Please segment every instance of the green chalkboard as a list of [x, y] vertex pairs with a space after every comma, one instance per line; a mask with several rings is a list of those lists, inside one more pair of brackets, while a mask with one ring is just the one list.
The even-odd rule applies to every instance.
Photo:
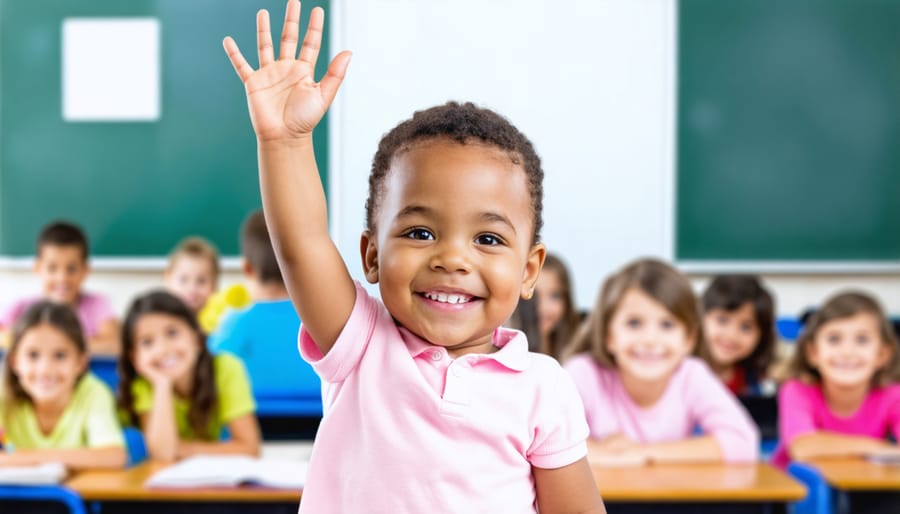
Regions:
[[693, 261], [862, 261], [887, 262], [900, 260], [900, 2], [893, 0], [681, 0], [679, 4], [676, 257]]
[[[64, 217], [86, 228], [95, 256], [162, 256], [186, 235], [201, 235], [213, 241], [225, 255], [238, 254], [237, 236], [240, 223], [248, 212], [260, 206], [255, 139], [248, 117], [244, 90], [220, 45], [225, 34], [234, 36], [251, 65], [256, 65], [255, 14], [260, 7], [270, 10], [276, 46], [283, 22], [285, 2], [281, 0], [0, 0], [0, 255], [25, 256], [33, 253], [35, 236], [46, 222]], [[62, 114], [61, 55], [63, 19], [90, 17], [155, 17], [160, 25], [161, 118], [154, 122], [65, 122]], [[315, 145], [323, 178], [327, 169], [327, 118], [315, 133]], [[329, 54], [326, 37], [318, 64], [318, 77], [324, 73]], [[328, 0], [303, 1], [303, 24], [311, 8]]]

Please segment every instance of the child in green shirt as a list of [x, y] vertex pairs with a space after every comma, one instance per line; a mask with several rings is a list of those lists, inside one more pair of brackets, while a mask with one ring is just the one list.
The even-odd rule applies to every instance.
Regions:
[[15, 323], [9, 353], [4, 362], [3, 382], [0, 386], [0, 432], [5, 436], [4, 451], [0, 451], [0, 466], [35, 465], [50, 462], [59, 462], [71, 469], [124, 467], [127, 458], [122, 432], [116, 419], [113, 395], [105, 384], [88, 371], [87, 344], [75, 311], [67, 306], [42, 300], [30, 307]]
[[[212, 356], [207, 348], [206, 337], [199, 327], [196, 316], [181, 300], [167, 292], [155, 291], [135, 298], [126, 314], [122, 336], [123, 347], [120, 359], [119, 407], [127, 416], [130, 423], [140, 427], [145, 435], [149, 455], [157, 460], [170, 461], [198, 454], [243, 454], [255, 456], [259, 453], [260, 436], [250, 384], [242, 362], [230, 354]], [[226, 441], [219, 440], [223, 428], [227, 428], [231, 438]]]

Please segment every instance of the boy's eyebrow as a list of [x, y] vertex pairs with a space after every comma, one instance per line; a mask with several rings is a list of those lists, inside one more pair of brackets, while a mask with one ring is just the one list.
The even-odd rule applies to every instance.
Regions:
[[[401, 219], [408, 216], [418, 215], [428, 217], [435, 216], [435, 209], [428, 207], [414, 204], [405, 207], [398, 212], [397, 219]], [[483, 221], [492, 223], [497, 222], [506, 225], [512, 230], [514, 234], [518, 234], [516, 228], [509, 218], [499, 213], [488, 211], [480, 214], [479, 218]]]

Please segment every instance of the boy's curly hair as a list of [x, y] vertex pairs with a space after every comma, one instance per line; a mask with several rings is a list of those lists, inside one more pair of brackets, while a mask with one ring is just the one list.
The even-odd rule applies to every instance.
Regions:
[[538, 243], [542, 224], [543, 172], [540, 159], [528, 138], [505, 118], [491, 110], [479, 107], [469, 102], [460, 104], [452, 101], [446, 104], [415, 112], [411, 118], [400, 123], [382, 138], [374, 158], [369, 179], [369, 191], [366, 203], [366, 229], [375, 232], [375, 218], [384, 193], [384, 180], [394, 158], [408, 149], [415, 143], [430, 139], [444, 138], [463, 144], [477, 142], [496, 147], [506, 152], [514, 164], [520, 165], [526, 173], [531, 200], [534, 224], [532, 242]]

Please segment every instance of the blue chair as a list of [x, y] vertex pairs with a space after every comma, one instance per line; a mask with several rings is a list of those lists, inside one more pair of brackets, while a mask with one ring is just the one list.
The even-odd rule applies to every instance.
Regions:
[[134, 427], [126, 427], [123, 431], [124, 436], [128, 453], [128, 461], [127, 466], [133, 466], [147, 459], [147, 451], [145, 441], [142, 432], [138, 429]]
[[839, 499], [839, 495], [834, 489], [830, 487], [821, 475], [815, 468], [803, 463], [793, 462], [788, 466], [787, 473], [805, 485], [807, 492], [806, 499], [792, 504], [790, 510], [791, 514], [835, 514], [840, 511], [836, 509]]
[[118, 359], [115, 357], [102, 355], [104, 356], [93, 355], [90, 359], [89, 367], [91, 372], [104, 382], [115, 392], [118, 382], [117, 365]]
[[776, 328], [778, 333], [781, 338], [787, 341], [796, 341], [802, 328], [802, 325], [798, 319], [794, 318], [779, 318], [776, 322]]
[[66, 506], [71, 514], [87, 514], [83, 501], [79, 495], [70, 489], [60, 486], [39, 486], [17, 485], [0, 485], [0, 506], [3, 500], [12, 501], [41, 501], [58, 502]]

